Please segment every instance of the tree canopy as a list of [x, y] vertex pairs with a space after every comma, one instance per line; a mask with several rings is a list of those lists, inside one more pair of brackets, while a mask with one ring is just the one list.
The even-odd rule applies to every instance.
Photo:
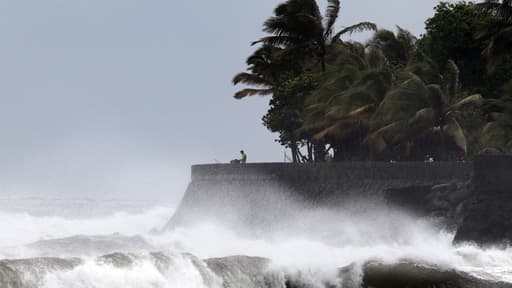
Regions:
[[[279, 134], [278, 142], [292, 151], [293, 162], [364, 160], [423, 160], [429, 157], [441, 160], [470, 158], [479, 153], [506, 153], [512, 150], [512, 59], [510, 52], [512, 5], [510, 0], [496, 1], [490, 0], [476, 4], [469, 2], [448, 3], [442, 2], [435, 8], [435, 14], [426, 21], [426, 33], [419, 38], [400, 26], [394, 31], [379, 29], [374, 23], [362, 22], [336, 31], [336, 21], [340, 16], [340, 0], [327, 1], [327, 10], [322, 14], [315, 0], [288, 0], [277, 6], [273, 14], [263, 25], [266, 35], [252, 44], [259, 47], [247, 58], [247, 71], [234, 76], [233, 83], [250, 85], [234, 95], [238, 99], [254, 95], [266, 95], [270, 96], [268, 113], [263, 117], [263, 124], [271, 131]], [[342, 40], [343, 35], [365, 30], [375, 31], [372, 38], [365, 43]]]

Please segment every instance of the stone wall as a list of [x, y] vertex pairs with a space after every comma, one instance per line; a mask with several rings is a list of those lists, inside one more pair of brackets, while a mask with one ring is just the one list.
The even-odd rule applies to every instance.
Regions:
[[[270, 225], [291, 214], [290, 202], [297, 203], [306, 209], [312, 207], [337, 208], [352, 202], [362, 201], [376, 203], [405, 209], [421, 215], [445, 217], [460, 228], [455, 240], [460, 241], [472, 240], [484, 244], [499, 240], [512, 238], [512, 210], [512, 171], [512, 156], [486, 156], [478, 158], [473, 162], [437, 162], [431, 163], [409, 162], [359, 162], [304, 164], [282, 163], [222, 164], [196, 165], [192, 167], [191, 182], [176, 213], [170, 221], [169, 226], [185, 225], [190, 222], [213, 219], [236, 225], [252, 225], [257, 222], [261, 226]], [[494, 229], [495, 233], [489, 233], [489, 229]]]
[[474, 197], [467, 215], [458, 230], [455, 239], [456, 242], [467, 241], [473, 241], [479, 244], [509, 244], [512, 240], [512, 156], [486, 156], [475, 159], [474, 166], [473, 191]]
[[231, 185], [246, 183], [245, 188], [240, 189], [239, 193], [244, 194], [250, 192], [250, 185], [254, 185], [254, 181], [273, 185], [294, 197], [298, 197], [300, 201], [315, 203], [334, 204], [345, 201], [347, 197], [354, 198], [371, 198], [380, 197], [385, 190], [404, 187], [431, 186], [445, 183], [456, 182], [466, 182], [471, 179], [473, 171], [473, 163], [465, 162], [409, 163], [403, 162], [397, 163], [375, 162], [353, 162], [349, 163], [328, 163], [306, 164], [280, 163], [265, 163], [238, 165], [225, 164], [203, 165], [192, 166], [192, 183], [202, 183], [204, 190], [210, 190], [208, 185], [227, 185], [223, 190], [229, 189]]
[[[183, 225], [190, 222], [214, 219], [228, 223], [243, 225], [256, 222], [261, 223], [275, 222], [284, 217], [289, 216], [292, 210], [290, 202], [305, 209], [322, 207], [336, 209], [350, 202], [371, 202], [380, 204], [384, 201], [390, 201], [402, 204], [401, 199], [407, 199], [406, 203], [421, 202], [426, 196], [423, 191], [430, 191], [430, 187], [441, 184], [456, 182], [469, 182], [474, 167], [468, 162], [409, 163], [363, 162], [353, 162], [351, 163], [329, 163], [307, 164], [280, 163], [224, 164], [196, 165], [192, 167], [191, 181], [179, 207], [169, 225]], [[386, 191], [411, 186], [416, 193], [408, 193], [401, 197], [386, 197]]]
[[472, 162], [435, 162], [431, 163], [415, 162], [396, 162], [392, 163], [384, 162], [337, 162], [331, 163], [298, 164], [290, 163], [265, 163], [243, 164], [216, 164], [196, 165], [192, 166], [192, 181], [212, 180], [210, 181], [241, 180], [255, 178], [274, 178], [294, 182], [313, 181], [318, 182], [323, 180], [328, 181], [344, 179], [392, 180], [399, 180], [422, 183], [431, 182], [442, 182], [455, 179], [470, 179], [472, 172]]
[[512, 156], [495, 155], [495, 156], [490, 155], [488, 156], [481, 156], [476, 158], [474, 162], [474, 171], [475, 175], [474, 180], [475, 189], [481, 193], [486, 194], [498, 191], [508, 191], [512, 194]]

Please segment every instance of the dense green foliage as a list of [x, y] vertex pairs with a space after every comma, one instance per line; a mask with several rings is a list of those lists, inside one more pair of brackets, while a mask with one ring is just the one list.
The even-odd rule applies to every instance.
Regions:
[[[268, 35], [255, 42], [259, 47], [247, 60], [248, 70], [234, 77], [234, 84], [242, 83], [254, 86], [237, 92], [235, 98], [239, 99], [253, 95], [271, 95], [269, 111], [262, 120], [269, 130], [279, 134], [278, 142], [291, 150], [295, 162], [362, 160], [422, 160], [432, 157], [437, 160], [464, 159], [480, 153], [508, 153], [512, 151], [512, 63], [511, 46], [512, 0], [492, 1], [477, 4], [462, 2], [451, 4], [441, 2], [435, 9], [435, 14], [426, 21], [426, 33], [419, 39], [399, 26], [396, 32], [376, 28], [375, 23], [363, 22], [346, 28], [336, 33], [334, 27], [340, 11], [340, 1], [329, 0], [323, 17], [315, 0], [287, 0], [276, 8], [273, 16], [264, 23], [264, 30]], [[374, 36], [366, 43], [346, 42], [341, 39], [342, 34], [374, 29]]]

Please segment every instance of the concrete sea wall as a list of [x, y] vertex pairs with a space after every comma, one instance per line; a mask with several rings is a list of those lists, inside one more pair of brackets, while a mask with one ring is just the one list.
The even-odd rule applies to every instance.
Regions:
[[[471, 240], [485, 242], [465, 230], [472, 231], [472, 217], [480, 217], [482, 212], [495, 200], [494, 195], [499, 195], [502, 200], [507, 198], [512, 186], [512, 157], [491, 156], [478, 158], [475, 162], [436, 162], [432, 163], [406, 162], [389, 163], [385, 162], [360, 162], [304, 164], [283, 163], [221, 164], [196, 165], [192, 167], [191, 181], [176, 213], [169, 223], [170, 227], [185, 225], [191, 222], [213, 220], [235, 225], [265, 228], [278, 223], [279, 219], [292, 216], [298, 205], [303, 209], [323, 208], [336, 209], [363, 202], [403, 209], [421, 216], [444, 217], [450, 225], [454, 225], [462, 231], [456, 235], [459, 241]], [[511, 231], [510, 235], [501, 238], [512, 236], [512, 226], [500, 225]], [[504, 224], [502, 218], [491, 225]], [[500, 205], [512, 208], [512, 202]], [[486, 205], [476, 205], [479, 201], [485, 201]], [[486, 223], [481, 223], [481, 230], [486, 228]], [[290, 202], [294, 203], [294, 207], [290, 207]]]
[[455, 237], [455, 241], [473, 241], [483, 245], [506, 244], [512, 243], [512, 156], [486, 156], [477, 158], [474, 163], [474, 176], [472, 181], [473, 197], [470, 199], [471, 203], [467, 214], [458, 229]]

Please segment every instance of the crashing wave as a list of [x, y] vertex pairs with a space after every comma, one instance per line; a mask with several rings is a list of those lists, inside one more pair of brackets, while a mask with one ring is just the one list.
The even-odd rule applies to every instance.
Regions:
[[237, 256], [201, 260], [192, 255], [167, 252], [155, 252], [151, 253], [115, 253], [90, 259], [76, 258], [61, 259], [57, 258], [37, 258], [21, 260], [8, 260], [0, 261], [0, 288], [59, 288], [63, 287], [114, 288], [165, 288], [169, 287], [218, 288], [250, 287], [255, 288], [297, 288], [301, 287], [322, 288], [393, 287], [397, 288], [414, 287], [420, 288], [445, 287], [455, 288], [460, 287], [512, 287], [512, 284], [480, 279], [463, 272], [418, 263], [404, 262], [393, 264], [386, 264], [379, 262], [368, 262], [362, 265], [353, 264], [339, 269], [334, 277], [327, 278], [323, 275], [312, 271], [291, 270], [275, 266], [269, 259], [257, 257]]

